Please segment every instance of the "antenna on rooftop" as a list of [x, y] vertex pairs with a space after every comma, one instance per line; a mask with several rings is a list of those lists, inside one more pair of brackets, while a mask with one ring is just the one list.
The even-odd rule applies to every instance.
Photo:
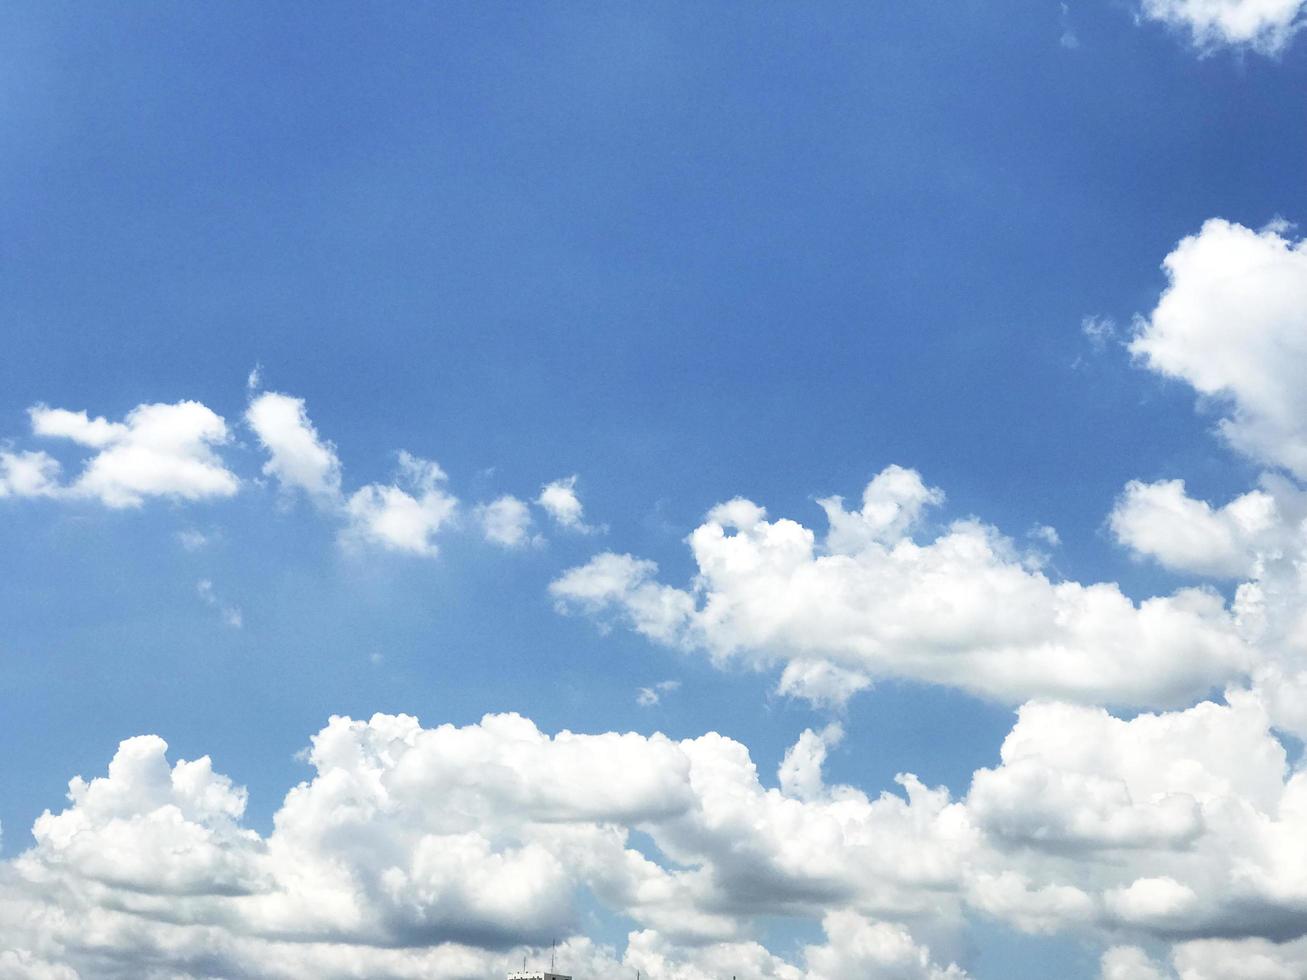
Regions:
[[552, 943], [551, 954], [551, 962], [550, 971], [552, 974], [555, 970], [555, 955], [557, 942], [555, 938]]

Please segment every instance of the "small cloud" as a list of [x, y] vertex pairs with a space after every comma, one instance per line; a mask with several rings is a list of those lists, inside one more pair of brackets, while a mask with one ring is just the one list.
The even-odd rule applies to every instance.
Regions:
[[262, 384], [261, 363], [256, 363], [247, 376], [246, 385], [248, 391], [252, 392], [258, 390]]
[[541, 538], [530, 534], [532, 519], [527, 503], [511, 495], [503, 495], [491, 503], [478, 505], [475, 512], [487, 541], [509, 549], [541, 543]]
[[642, 687], [637, 690], [636, 703], [642, 707], [651, 707], [661, 703], [662, 695], [679, 689], [681, 683], [676, 680], [666, 680], [647, 687]]
[[584, 521], [583, 506], [575, 490], [578, 478], [575, 474], [554, 481], [544, 486], [536, 502], [561, 527], [581, 533], [593, 533], [604, 530], [588, 524]]
[[186, 551], [193, 552], [198, 551], [208, 546], [213, 540], [210, 536], [197, 529], [184, 529], [176, 533], [177, 540]]
[[349, 524], [341, 533], [341, 542], [349, 546], [362, 543], [379, 546], [387, 550], [429, 557], [435, 556], [438, 550], [434, 539], [439, 530], [454, 520], [459, 501], [445, 490], [446, 476], [436, 462], [399, 451], [395, 482], [389, 485], [370, 484], [355, 492], [348, 500], [346, 507]]
[[1110, 317], [1090, 315], [1082, 319], [1081, 326], [1081, 332], [1088, 340], [1095, 352], [1101, 352], [1105, 350], [1108, 344], [1117, 340], [1118, 336], [1118, 329], [1115, 322]]
[[304, 492], [326, 508], [338, 506], [341, 494], [341, 465], [334, 443], [321, 437], [308, 415], [305, 400], [276, 392], [264, 392], [251, 400], [244, 418], [269, 456], [262, 468], [263, 475], [276, 479], [284, 493]]
[[1061, 34], [1058, 42], [1064, 49], [1072, 50], [1080, 48], [1080, 42], [1070, 22], [1070, 6], [1066, 3], [1061, 3]]
[[224, 601], [216, 592], [210, 579], [200, 579], [196, 586], [197, 593], [205, 604], [218, 611], [225, 625], [234, 629], [239, 629], [243, 627], [243, 614], [239, 608]]
[[1060, 545], [1060, 537], [1056, 529], [1050, 526], [1036, 524], [1027, 532], [1027, 536], [1032, 539], [1043, 543], [1051, 547], [1056, 547]]
[[369, 656], [369, 662], [374, 666], [379, 666], [384, 660], [384, 656], [382, 653], [374, 651]]

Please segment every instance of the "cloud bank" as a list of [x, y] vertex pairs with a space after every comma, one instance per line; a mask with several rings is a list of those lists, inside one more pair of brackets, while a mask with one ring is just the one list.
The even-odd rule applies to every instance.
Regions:
[[[961, 799], [901, 774], [901, 792], [875, 795], [824, 781], [823, 764], [841, 731], [805, 732], [785, 756], [773, 785], [763, 783], [745, 745], [712, 733], [678, 742], [661, 735], [545, 733], [519, 715], [489, 715], [474, 725], [425, 728], [410, 716], [336, 717], [314, 737], [307, 758], [314, 775], [288, 792], [266, 838], [242, 825], [248, 795], [204, 758], [172, 763], [157, 735], [124, 740], [103, 777], [71, 781], [68, 807], [37, 818], [31, 847], [0, 867], [0, 943], [24, 964], [106, 977], [138, 975], [143, 962], [173, 976], [486, 976], [564, 936], [564, 960], [593, 971], [640, 970], [695, 980], [725, 969], [797, 980], [846, 977], [962, 978], [966, 973], [947, 962], [966, 917], [993, 918], [1030, 933], [1065, 933], [1103, 944], [1106, 970], [1140, 969], [1139, 939], [1172, 944], [1177, 963], [1201, 947], [1205, 965], [1185, 977], [1243, 977], [1216, 965], [1246, 947], [1290, 953], [1307, 933], [1307, 774], [1289, 765], [1262, 703], [1253, 694], [1233, 694], [1228, 702], [1120, 720], [1099, 709], [1054, 702], [1023, 705], [996, 766], [978, 771]], [[826, 939], [787, 961], [758, 944], [758, 922], [776, 916], [820, 923]], [[582, 895], [632, 926], [624, 950], [595, 946], [583, 935]]]

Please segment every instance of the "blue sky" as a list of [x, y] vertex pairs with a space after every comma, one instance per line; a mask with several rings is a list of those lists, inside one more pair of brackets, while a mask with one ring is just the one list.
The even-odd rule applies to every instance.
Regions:
[[[947, 790], [979, 840], [947, 883], [889, 899], [823, 883], [736, 883], [717, 847], [648, 816], [609, 816], [664, 869], [700, 868], [717, 889], [667, 900], [695, 925], [628, 898], [599, 871], [573, 879], [572, 920], [525, 906], [488, 925], [472, 895], [406, 925], [382, 909], [376, 934], [296, 923], [285, 975], [493, 975], [557, 930], [578, 976], [613, 965], [692, 980], [739, 961], [764, 976], [940, 976], [893, 966], [894, 929], [974, 978], [1060, 975], [1134, 980], [1260, 954], [1300, 970], [1307, 922], [1272, 935], [1166, 891], [1227, 887], [1201, 856], [1219, 837], [1210, 787], [1229, 775], [1198, 746], [1180, 758], [1214, 772], [1202, 791], [1146, 776], [1153, 737], [1125, 727], [1125, 771], [1095, 773], [1133, 799], [1094, 846], [1130, 876], [1112, 880], [1073, 832], [1050, 858], [1029, 856], [1089, 818], [1058, 813], [1023, 838], [975, 771], [1008, 775], [1004, 741], [1149, 713], [1184, 732], [1207, 696], [1259, 756], [1297, 758], [1304, 588], [1287, 569], [1307, 551], [1301, 527], [1303, 401], [1292, 381], [1307, 364], [1302, 252], [1305, 52], [1296, 2], [1227, 0], [1213, 22], [1192, 2], [346, 6], [280, 3], [87, 9], [68, 4], [10, 4], [1, 14], [0, 452], [49, 454], [61, 474], [38, 491], [0, 470], [0, 847], [10, 901], [119, 917], [114, 881], [156, 898], [172, 888], [78, 860], [55, 830], [28, 832], [46, 809], [97, 841], [96, 805], [64, 798], [72, 776], [101, 777], [123, 739], [156, 733], [173, 763], [204, 757], [249, 794], [239, 824], [267, 844], [291, 824], [286, 791], [335, 764], [301, 754], [332, 715], [414, 714], [427, 729], [517, 711], [545, 733], [722, 734], [747, 749], [763, 792], [818, 808], [848, 790], [874, 802], [904, 772]], [[58, 438], [59, 409], [120, 423], [139, 405], [205, 405], [223, 431], [166, 462], [207, 460], [231, 487], [208, 491], [169, 470], [137, 500], [114, 500], [79, 478], [85, 461], [129, 436]], [[230, 926], [229, 945], [168, 960], [128, 945], [76, 951], [55, 930], [1, 936], [0, 975], [136, 975], [147, 960], [188, 975], [246, 976], [266, 935]], [[920, 592], [864, 583], [916, 547], [932, 563], [946, 542], [993, 552], [923, 574]], [[818, 558], [775, 573], [763, 571], [784, 517], [811, 529]], [[1141, 809], [1188, 792], [1203, 821], [1163, 846]], [[481, 506], [509, 495], [531, 516], [516, 547], [487, 540]], [[917, 480], [886, 491], [898, 524], [859, 510], [864, 486], [895, 463]], [[1085, 897], [1042, 919], [997, 894], [1005, 873], [1045, 908], [1072, 888]], [[818, 501], [839, 494], [865, 541], [838, 546]], [[253, 422], [252, 405], [280, 395], [300, 402], [278, 434]], [[226, 818], [181, 808], [222, 854], [239, 852]], [[1079, 583], [1108, 583], [1130, 612], [1083, 610]], [[454, 509], [414, 531], [378, 501]], [[543, 487], [571, 477], [579, 519], [538, 502]], [[766, 507], [766, 525], [712, 511], [737, 496]], [[490, 836], [495, 848], [553, 848], [518, 826]], [[776, 775], [816, 751], [820, 789]], [[1239, 803], [1286, 822], [1290, 804], [1249, 790]], [[1275, 892], [1298, 922], [1307, 891], [1296, 878]], [[317, 452], [331, 464], [297, 483], [284, 468]], [[330, 941], [359, 944], [357, 973], [322, 951]], [[111, 811], [117, 826], [138, 827], [161, 803]], [[988, 618], [951, 624], [974, 586]], [[789, 683], [812, 663], [858, 676]], [[37, 865], [69, 879], [32, 896]], [[725, 526], [720, 555], [687, 539]], [[1013, 712], [1055, 701], [1063, 723]], [[230, 891], [206, 878], [183, 889], [191, 898]], [[440, 467], [402, 475], [399, 451]], [[1169, 602], [1159, 623], [1131, 602]], [[1071, 763], [1040, 755], [1047, 782]], [[747, 572], [713, 571], [728, 550]], [[395, 947], [418, 960], [366, 960]]]

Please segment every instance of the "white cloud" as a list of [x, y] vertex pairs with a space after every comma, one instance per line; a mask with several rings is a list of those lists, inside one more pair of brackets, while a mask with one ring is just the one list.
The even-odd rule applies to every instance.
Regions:
[[28, 410], [34, 434], [44, 437], [69, 439], [82, 445], [97, 448], [103, 448], [124, 438], [129, 432], [129, 427], [121, 423], [111, 423], [101, 416], [91, 420], [85, 410], [75, 412], [64, 409], [53, 409], [39, 404]]
[[1222, 45], [1245, 47], [1270, 55], [1280, 53], [1302, 26], [1303, 0], [1142, 0], [1142, 12], [1146, 18], [1164, 23], [1187, 32], [1196, 47], [1207, 52]]
[[1034, 696], [1123, 705], [1182, 704], [1247, 673], [1253, 657], [1218, 594], [1190, 588], [1135, 604], [1114, 585], [1050, 580], [1039, 568], [1040, 556], [1024, 556], [999, 531], [974, 519], [956, 521], [926, 544], [910, 535], [925, 506], [942, 498], [911, 471], [892, 466], [870, 482], [860, 511], [847, 513], [837, 497], [821, 501], [830, 519], [830, 532], [820, 544], [815, 532], [790, 519], [768, 520], [764, 509], [741, 498], [718, 506], [688, 538], [698, 571], [690, 590], [657, 583], [654, 563], [608, 552], [558, 578], [550, 589], [562, 609], [621, 619], [654, 641], [705, 652], [720, 666], [737, 660], [760, 670], [782, 666], [781, 690], [820, 701], [835, 701], [879, 678], [898, 677], [954, 686], [1013, 704]]
[[11, 496], [18, 497], [53, 497], [59, 495], [62, 489], [59, 482], [60, 466], [59, 462], [44, 452], [12, 452], [0, 450], [0, 499]]
[[1225, 578], [1251, 578], [1264, 563], [1286, 553], [1307, 551], [1307, 539], [1302, 523], [1307, 516], [1307, 496], [1284, 480], [1266, 476], [1261, 489], [1244, 494], [1218, 508], [1189, 496], [1181, 479], [1148, 484], [1130, 481], [1110, 516], [1110, 525], [1118, 541], [1139, 555], [1150, 557], [1172, 570]]
[[1101, 352], [1106, 349], [1108, 343], [1115, 341], [1119, 334], [1115, 323], [1110, 317], [1090, 315], [1083, 318], [1081, 324], [1081, 331], [1096, 352]]
[[822, 772], [829, 749], [839, 744], [845, 736], [842, 727], [836, 723], [831, 723], [819, 733], [807, 728], [800, 736], [797, 742], [786, 751], [778, 771], [778, 781], [781, 789], [786, 795], [806, 800], [821, 799], [826, 789]]
[[211, 544], [214, 537], [194, 528], [187, 528], [176, 533], [177, 540], [186, 551], [192, 552], [202, 550]]
[[695, 610], [694, 598], [684, 591], [651, 581], [658, 569], [654, 562], [612, 553], [602, 553], [585, 565], [572, 569], [550, 586], [550, 592], [555, 596], [560, 612], [575, 607], [599, 614], [619, 603], [622, 611], [637, 631], [653, 639], [668, 643], [675, 642]]
[[437, 532], [454, 517], [458, 501], [444, 489], [445, 475], [436, 463], [401, 451], [398, 458], [396, 481], [390, 485], [370, 484], [352, 494], [346, 504], [349, 524], [342, 533], [342, 540], [348, 543], [367, 543], [391, 550], [432, 557], [438, 552], [434, 539]]
[[246, 420], [270, 458], [263, 467], [264, 474], [275, 478], [284, 491], [302, 490], [322, 502], [336, 502], [340, 496], [341, 468], [335, 447], [330, 441], [321, 438], [308, 416], [304, 400], [280, 393], [268, 392], [255, 397], [246, 411]]
[[220, 614], [224, 623], [231, 628], [240, 629], [243, 625], [243, 615], [240, 608], [223, 600], [216, 592], [210, 579], [201, 579], [197, 582], [196, 591], [205, 604], [217, 610]]
[[[676, 742], [661, 736], [544, 734], [518, 715], [488, 716], [477, 725], [423, 729], [410, 717], [377, 715], [365, 723], [337, 717], [315, 737], [307, 757], [316, 774], [289, 792], [266, 838], [240, 825], [247, 795], [203, 759], [169, 765], [163, 740], [148, 735], [122, 743], [104, 778], [71, 782], [68, 808], [37, 819], [32, 848], [0, 867], [0, 945], [33, 962], [108, 977], [140, 976], [144, 965], [169, 976], [465, 977], [482, 975], [522, 951], [568, 935], [559, 958], [606, 975], [638, 969], [684, 980], [709, 980], [726, 967], [783, 980], [834, 980], [851, 968], [860, 976], [955, 978], [961, 970], [936, 967], [903, 925], [875, 922], [874, 906], [922, 912], [948, 902], [939, 889], [961, 870], [960, 856], [972, 842], [960, 808], [905, 776], [909, 800], [832, 787], [822, 800], [805, 803], [761, 786], [745, 747], [716, 735]], [[798, 913], [823, 922], [828, 942], [804, 950], [806, 969], [778, 958], [747, 936], [753, 916]], [[580, 890], [638, 924], [621, 959], [577, 935]], [[635, 827], [650, 835], [672, 863], [662, 866], [635, 849], [628, 836]]]
[[[168, 975], [465, 977], [564, 936], [564, 956], [603, 973], [640, 969], [661, 976], [707, 980], [727, 968], [782, 980], [827, 980], [855, 976], [941, 980], [965, 975], [925, 948], [955, 948], [966, 914], [992, 916], [1027, 931], [1062, 932], [1103, 943], [1105, 980], [1139, 980], [1164, 975], [1145, 955], [1121, 942], [1170, 942], [1179, 977], [1293, 976], [1307, 932], [1307, 772], [1292, 770], [1257, 697], [1232, 691], [1229, 702], [1121, 720], [1098, 709], [1049, 702], [1024, 705], [994, 768], [980, 770], [963, 801], [902, 774], [899, 794], [872, 796], [823, 778], [824, 755], [841, 731], [804, 732], [780, 764], [778, 788], [766, 788], [745, 746], [714, 733], [677, 742], [660, 735], [543, 733], [519, 715], [489, 715], [475, 725], [424, 729], [411, 717], [335, 718], [311, 740], [313, 776], [288, 792], [266, 838], [242, 826], [246, 794], [204, 760], [168, 764], [164, 742], [152, 735], [122, 742], [105, 778], [70, 783], [69, 807], [36, 820], [33, 847], [0, 866], [0, 944], [16, 963], [75, 968], [94, 976], [135, 976], [143, 962]], [[788, 963], [752, 939], [758, 922], [778, 916], [821, 922], [827, 939]], [[636, 924], [623, 954], [596, 947], [581, 935], [580, 895]], [[634, 832], [653, 842], [655, 859], [638, 847]]]
[[831, 980], [859, 977], [868, 980], [964, 980], [966, 973], [955, 965], [942, 968], [932, 962], [929, 949], [917, 944], [903, 926], [882, 922], [872, 922], [851, 911], [836, 911], [826, 916], [822, 924], [829, 942], [821, 947], [807, 946], [805, 958], [816, 977]]
[[[874, 477], [863, 490], [861, 510], [850, 513], [844, 510], [842, 497], [836, 496], [818, 500], [830, 523], [825, 547], [831, 554], [856, 554], [877, 543], [884, 544], [900, 540], [918, 524], [926, 508], [941, 505], [944, 501], [944, 493], [937, 488], [927, 487], [917, 472], [897, 465], [890, 465]], [[741, 506], [738, 510], [722, 511], [723, 515], [742, 526], [760, 521], [764, 515]]]
[[[144, 404], [130, 411], [122, 422], [110, 422], [101, 417], [90, 419], [85, 411], [76, 412], [38, 405], [28, 410], [34, 434], [40, 437], [63, 438], [97, 451], [74, 482], [63, 490], [67, 495], [89, 497], [115, 508], [139, 506], [146, 497], [159, 496], [193, 500], [235, 495], [240, 483], [213, 451], [229, 440], [225, 420], [199, 402], [184, 401], [173, 404]], [[54, 468], [43, 454], [35, 454], [43, 458], [34, 461], [41, 469], [47, 495], [53, 493]]]
[[575, 489], [578, 477], [573, 475], [552, 482], [544, 486], [535, 502], [560, 526], [570, 530], [587, 533], [597, 530], [584, 522], [583, 507]]
[[1230, 941], [1217, 939], [1182, 943], [1174, 950], [1172, 960], [1180, 980], [1302, 980], [1305, 975], [1303, 963], [1307, 963], [1307, 942], [1299, 941], [1279, 944], [1257, 939]]
[[1284, 226], [1271, 226], [1259, 232], [1216, 218], [1205, 223], [1198, 234], [1183, 239], [1163, 262], [1170, 282], [1150, 317], [1141, 322], [1129, 348], [1136, 357], [1154, 371], [1182, 380], [1226, 410], [1219, 429], [1235, 449], [1260, 462], [1284, 468], [1307, 480], [1307, 386], [1301, 382], [1307, 375], [1307, 244], [1287, 238]]
[[642, 687], [637, 690], [636, 703], [642, 707], [650, 707], [660, 704], [663, 694], [677, 690], [680, 686], [680, 682], [676, 680], [666, 680], [647, 687]]
[[1110, 524], [1119, 541], [1140, 556], [1154, 559], [1171, 570], [1239, 580], [1232, 609], [1239, 633], [1256, 654], [1252, 677], [1277, 726], [1307, 738], [1307, 671], [1300, 652], [1307, 648], [1307, 494], [1289, 479], [1278, 474], [1263, 474], [1260, 487], [1218, 507], [1189, 496], [1181, 480], [1128, 484], [1111, 515]]
[[1114, 946], [1107, 950], [1101, 958], [1101, 980], [1167, 980], [1167, 974], [1156, 965], [1144, 950], [1133, 946]]
[[530, 531], [532, 520], [528, 504], [512, 495], [504, 495], [491, 502], [477, 506], [476, 515], [482, 526], [485, 540], [506, 548], [520, 548], [532, 542]]
[[1059, 534], [1056, 529], [1050, 526], [1037, 524], [1032, 527], [1027, 533], [1027, 537], [1033, 540], [1040, 542], [1049, 547], [1058, 547], [1061, 543], [1061, 539]]
[[[1289, 769], [1285, 749], [1269, 728], [1270, 718], [1259, 698], [1246, 692], [1231, 692], [1225, 705], [1204, 703], [1187, 710], [1119, 720], [1098, 709], [1054, 704], [1027, 704], [1002, 748], [1002, 766], [976, 773], [966, 804], [969, 815], [992, 849], [976, 861], [1033, 895], [1072, 890], [1083, 898], [1060, 911], [1044, 909], [1044, 929], [1082, 928], [1089, 924], [1115, 935], [1147, 934], [1167, 940], [1254, 937], [1283, 941], [1307, 934], [1307, 844], [1299, 830], [1307, 808], [1307, 772]], [[985, 908], [984, 879], [980, 876], [968, 886], [972, 903]], [[1004, 909], [989, 901], [989, 911], [1020, 921], [1019, 902]]]

